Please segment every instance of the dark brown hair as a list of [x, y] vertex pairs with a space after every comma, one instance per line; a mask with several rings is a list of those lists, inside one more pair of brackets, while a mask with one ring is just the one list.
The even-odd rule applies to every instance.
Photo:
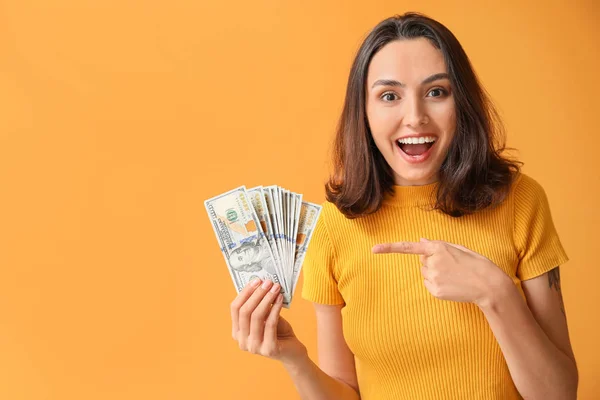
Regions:
[[440, 169], [438, 190], [434, 207], [451, 216], [457, 217], [500, 204], [505, 198], [522, 162], [504, 157], [500, 154], [506, 150], [504, 129], [499, 116], [487, 94], [480, 84], [467, 56], [457, 39], [444, 25], [422, 14], [413, 12], [402, 15], [397, 15], [382, 21], [372, 30], [361, 45], [353, 62], [349, 76], [343, 110], [337, 128], [333, 149], [333, 172], [325, 186], [327, 199], [350, 219], [373, 213], [379, 209], [385, 194], [393, 192], [394, 179], [392, 171], [375, 144], [371, 134], [365, 110], [367, 69], [373, 56], [386, 44], [396, 40], [426, 38], [443, 53], [454, 95], [456, 114], [456, 132]]

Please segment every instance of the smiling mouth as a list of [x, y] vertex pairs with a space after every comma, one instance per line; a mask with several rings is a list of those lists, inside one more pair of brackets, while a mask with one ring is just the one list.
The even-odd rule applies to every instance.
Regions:
[[400, 141], [396, 141], [397, 146], [406, 154], [410, 156], [418, 156], [423, 154], [429, 150], [437, 141], [427, 143], [418, 143], [416, 144], [400, 143]]

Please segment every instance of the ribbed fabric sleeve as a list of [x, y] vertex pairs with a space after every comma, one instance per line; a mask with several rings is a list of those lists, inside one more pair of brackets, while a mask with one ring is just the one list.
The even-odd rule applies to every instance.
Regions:
[[521, 399], [512, 379], [500, 347], [484, 315], [475, 304], [441, 300], [427, 292], [421, 273], [419, 256], [406, 254], [373, 254], [371, 250], [374, 244], [401, 241], [419, 241], [420, 237], [460, 244], [487, 257], [513, 280], [521, 290], [521, 281], [543, 273], [568, 259], [552, 222], [548, 200], [541, 186], [532, 178], [521, 174], [512, 186], [508, 196], [499, 206], [457, 218], [452, 217], [431, 208], [433, 196], [439, 187], [437, 183], [421, 186], [395, 186], [393, 194], [387, 195], [380, 210], [373, 214], [349, 220], [331, 203], [325, 202], [302, 267], [303, 275], [302, 298], [321, 304], [342, 304], [342, 319], [344, 339], [354, 356], [361, 400], [431, 400], [450, 399], [473, 400], [514, 400]]
[[304, 278], [304, 282], [302, 292], [302, 297], [313, 302], [323, 304], [330, 305], [343, 304], [344, 301], [337, 287], [337, 281], [334, 275], [335, 257], [327, 229], [326, 222], [326, 208], [325, 204], [315, 227], [311, 240], [309, 248], [307, 250], [302, 268]]
[[514, 227], [515, 245], [519, 255], [519, 263], [516, 274], [519, 279], [526, 280], [536, 277], [568, 261], [568, 257], [561, 243], [554, 225], [547, 196], [542, 186], [532, 178], [526, 175], [521, 175], [515, 184], [514, 199]]

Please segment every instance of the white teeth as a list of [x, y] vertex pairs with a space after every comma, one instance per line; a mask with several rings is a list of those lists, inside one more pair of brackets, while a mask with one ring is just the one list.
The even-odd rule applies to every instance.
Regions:
[[414, 138], [406, 138], [400, 139], [399, 138], [398, 143], [405, 144], [415, 144], [432, 143], [436, 141], [436, 137], [422, 137], [416, 138], [412, 137]]

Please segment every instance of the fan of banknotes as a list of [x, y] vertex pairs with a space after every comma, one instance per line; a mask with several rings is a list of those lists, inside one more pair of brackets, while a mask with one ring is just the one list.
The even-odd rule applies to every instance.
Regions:
[[238, 293], [252, 280], [257, 277], [263, 280], [267, 279], [280, 284], [284, 307], [289, 308], [291, 303], [306, 252], [315, 226], [321, 211], [321, 206], [301, 200], [303, 195], [275, 186], [259, 186], [249, 189], [242, 186], [204, 201], [206, 209], [234, 284]]

